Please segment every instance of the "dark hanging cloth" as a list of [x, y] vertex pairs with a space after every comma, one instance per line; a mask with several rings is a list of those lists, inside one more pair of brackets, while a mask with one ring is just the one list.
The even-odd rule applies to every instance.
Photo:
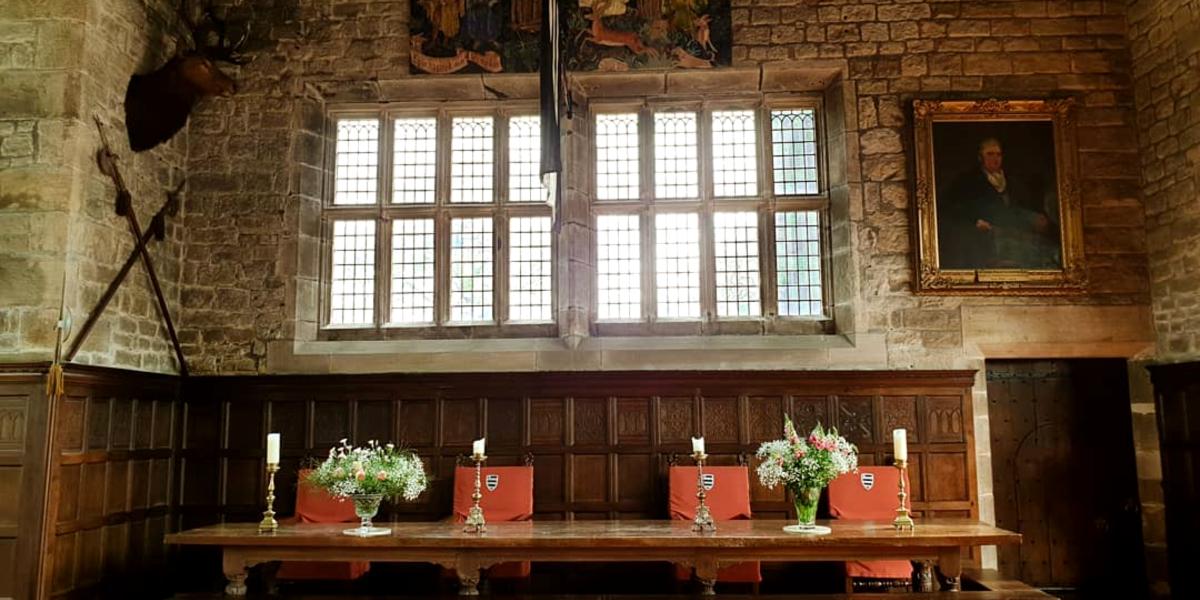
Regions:
[[564, 87], [560, 61], [560, 14], [557, 0], [541, 0], [543, 17], [540, 35], [540, 109], [541, 145], [540, 172], [543, 184], [547, 189], [547, 200], [552, 209], [554, 231], [558, 231], [561, 223], [562, 167], [560, 142], [561, 136], [561, 124]]

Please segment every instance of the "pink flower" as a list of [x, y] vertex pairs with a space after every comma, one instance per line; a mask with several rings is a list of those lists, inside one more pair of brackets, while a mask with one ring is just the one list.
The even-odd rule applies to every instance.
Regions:
[[362, 481], [364, 480], [366, 475], [364, 471], [360, 470], [355, 473], [355, 477], [357, 481]]
[[806, 455], [805, 454], [804, 450], [801, 448], [797, 448], [794, 453], [795, 458], [802, 458]]
[[379, 471], [377, 474], [376, 479], [380, 481], [383, 481], [387, 479], [387, 473], [384, 471]]

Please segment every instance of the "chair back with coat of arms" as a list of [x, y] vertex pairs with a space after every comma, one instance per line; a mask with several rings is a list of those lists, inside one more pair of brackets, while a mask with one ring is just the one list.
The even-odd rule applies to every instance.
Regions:
[[[703, 483], [706, 493], [706, 503], [715, 522], [751, 518], [750, 491], [748, 469], [744, 466], [705, 466]], [[669, 515], [671, 519], [694, 520], [697, 504], [697, 467], [673, 466], [669, 470]], [[760, 562], [747, 562], [721, 567], [718, 571], [717, 581], [745, 583], [758, 583], [762, 580]], [[679, 568], [676, 576], [681, 579], [690, 579], [692, 570]]]

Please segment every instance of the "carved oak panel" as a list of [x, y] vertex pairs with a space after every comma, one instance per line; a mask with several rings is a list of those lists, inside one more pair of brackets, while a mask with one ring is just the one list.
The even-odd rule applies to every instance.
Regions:
[[739, 414], [737, 398], [717, 398], [705, 397], [703, 417], [704, 424], [703, 431], [706, 442], [717, 443], [737, 443], [739, 439]]
[[533, 445], [562, 445], [565, 441], [565, 401], [561, 399], [531, 399], [530, 404], [530, 440]]
[[903, 397], [897, 397], [885, 396], [880, 399], [880, 426], [876, 442], [889, 445], [892, 441], [892, 431], [899, 428], [906, 428], [907, 438], [910, 444], [919, 442], [921, 438], [919, 432], [917, 413], [917, 398], [909, 396]]
[[761, 397], [753, 396], [748, 399], [749, 427], [750, 443], [759, 443], [779, 438], [783, 429], [783, 419], [784, 411], [782, 398], [776, 397]]
[[965, 442], [964, 431], [964, 425], [965, 421], [962, 406], [962, 400], [958, 397], [930, 397], [926, 399], [927, 406], [928, 438], [931, 443], [950, 442]]
[[609, 420], [608, 421], [609, 403], [607, 399], [599, 398], [577, 398], [573, 399], [574, 427], [573, 436], [575, 445], [600, 445], [608, 443]]
[[[798, 432], [810, 432], [818, 423], [827, 424], [833, 423], [828, 413], [829, 401], [825, 396], [798, 396], [793, 398], [792, 420]], [[782, 438], [783, 428], [782, 422], [777, 431], [770, 439]]]
[[646, 398], [618, 398], [616, 415], [617, 427], [617, 440], [619, 444], [649, 444], [651, 440], [650, 421], [650, 400]]
[[695, 402], [694, 398], [662, 398], [658, 400], [659, 412], [659, 441], [664, 444], [689, 442], [691, 437], [698, 434], [693, 413]]
[[837, 412], [836, 425], [840, 433], [851, 442], [857, 444], [874, 442], [874, 418], [872, 410], [872, 399], [868, 397], [839, 396], [836, 400]]

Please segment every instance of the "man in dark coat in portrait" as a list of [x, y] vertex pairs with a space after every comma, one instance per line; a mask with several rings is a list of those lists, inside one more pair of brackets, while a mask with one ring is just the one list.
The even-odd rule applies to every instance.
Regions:
[[1003, 147], [996, 138], [987, 138], [980, 142], [977, 156], [979, 168], [970, 170], [957, 178], [949, 188], [938, 193], [938, 235], [940, 267], [948, 269], [1034, 269], [1059, 268], [1061, 264], [1057, 232], [1046, 212], [1041, 209], [1042, 199], [1025, 182], [1010, 176], [1003, 170]]

